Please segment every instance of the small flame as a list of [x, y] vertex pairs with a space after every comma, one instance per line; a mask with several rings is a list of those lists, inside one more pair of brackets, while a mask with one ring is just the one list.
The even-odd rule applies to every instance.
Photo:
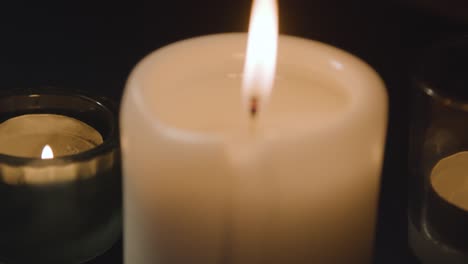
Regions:
[[41, 158], [44, 159], [53, 159], [54, 157], [54, 155], [52, 149], [49, 145], [45, 145], [42, 151]]
[[249, 104], [250, 112], [254, 115], [263, 104], [267, 101], [273, 87], [276, 68], [278, 37], [278, 6], [276, 0], [254, 0], [250, 21], [247, 48], [246, 59], [244, 67], [243, 88], [243, 99], [245, 103]]

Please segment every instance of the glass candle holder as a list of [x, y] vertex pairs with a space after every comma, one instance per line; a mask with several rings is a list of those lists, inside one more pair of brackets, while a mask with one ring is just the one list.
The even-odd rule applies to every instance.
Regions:
[[39, 90], [26, 90], [0, 94], [0, 262], [11, 263], [81, 263], [98, 255], [111, 247], [121, 234], [121, 186], [120, 157], [118, 145], [118, 128], [115, 109], [112, 103], [106, 99], [86, 96], [82, 94], [54, 89], [41, 89]]
[[451, 264], [456, 263], [468, 263], [468, 63], [468, 37], [435, 45], [424, 54], [424, 58], [414, 74], [414, 83], [417, 89], [414, 100], [410, 139], [410, 149], [409, 210], [409, 243], [415, 254], [424, 264], [433, 263]]

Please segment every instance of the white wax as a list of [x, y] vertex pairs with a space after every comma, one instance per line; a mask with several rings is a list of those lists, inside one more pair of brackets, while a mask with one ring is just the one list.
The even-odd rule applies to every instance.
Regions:
[[125, 262], [134, 264], [159, 263], [222, 263], [223, 258], [229, 258], [232, 263], [370, 263], [380, 175], [387, 119], [387, 96], [382, 81], [372, 69], [360, 60], [338, 49], [316, 42], [288, 36], [280, 36], [277, 74], [271, 98], [254, 123], [249, 120], [248, 109], [242, 109], [241, 84], [246, 34], [221, 34], [183, 41], [158, 50], [147, 57], [133, 70], [126, 87], [121, 114], [121, 126], [125, 196]]

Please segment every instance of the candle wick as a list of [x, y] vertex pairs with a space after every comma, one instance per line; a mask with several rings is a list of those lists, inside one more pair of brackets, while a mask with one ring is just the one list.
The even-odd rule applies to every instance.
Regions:
[[252, 119], [254, 119], [256, 117], [258, 110], [258, 100], [257, 96], [252, 96], [250, 99], [250, 114]]

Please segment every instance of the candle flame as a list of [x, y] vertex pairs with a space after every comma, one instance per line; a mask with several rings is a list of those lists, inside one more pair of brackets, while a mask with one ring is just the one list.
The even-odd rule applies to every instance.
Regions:
[[249, 105], [249, 110], [252, 116], [256, 114], [261, 106], [267, 101], [273, 87], [276, 68], [278, 37], [278, 9], [277, 0], [254, 0], [251, 15], [249, 29], [247, 46], [246, 59], [244, 67], [243, 88], [243, 98], [245, 103]]
[[53, 159], [54, 157], [54, 155], [52, 149], [49, 145], [45, 145], [42, 151], [41, 158], [44, 159]]

